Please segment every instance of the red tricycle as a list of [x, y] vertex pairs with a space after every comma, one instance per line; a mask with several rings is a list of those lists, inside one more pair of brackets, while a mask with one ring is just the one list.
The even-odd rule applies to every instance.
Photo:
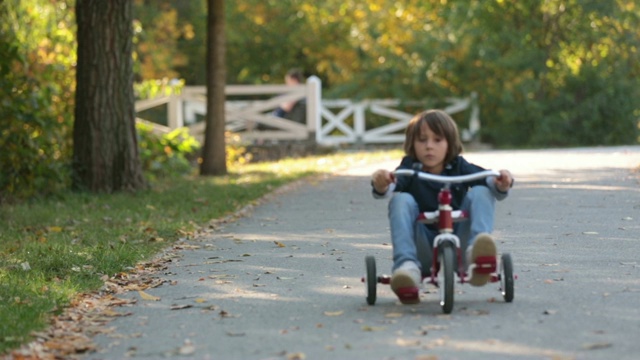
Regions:
[[[499, 172], [492, 170], [487, 170], [472, 174], [459, 176], [442, 176], [409, 169], [399, 169], [393, 173], [397, 176], [415, 176], [424, 180], [440, 182], [444, 185], [438, 196], [439, 209], [432, 212], [424, 212], [419, 215], [417, 221], [426, 224], [437, 224], [439, 234], [435, 238], [431, 249], [418, 249], [418, 251], [432, 251], [433, 254], [430, 275], [422, 278], [422, 283], [426, 281], [439, 289], [440, 303], [443, 312], [447, 314], [452, 312], [454, 301], [454, 284], [457, 277], [459, 283], [468, 282], [471, 272], [490, 275], [489, 282], [500, 282], [500, 290], [506, 302], [512, 302], [514, 297], [514, 283], [513, 264], [510, 254], [502, 253], [499, 264], [495, 256], [480, 256], [469, 267], [465, 269], [459, 237], [453, 233], [453, 223], [467, 219], [469, 214], [460, 210], [453, 210], [451, 206], [451, 184], [483, 179], [489, 176], [499, 176]], [[365, 259], [366, 271], [366, 276], [361, 279], [367, 286], [367, 302], [370, 306], [375, 304], [377, 283], [390, 284], [391, 277], [387, 275], [377, 275], [375, 258], [367, 255]]]

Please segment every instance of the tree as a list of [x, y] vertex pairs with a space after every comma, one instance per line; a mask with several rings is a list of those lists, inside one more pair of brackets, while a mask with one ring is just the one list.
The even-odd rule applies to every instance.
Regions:
[[145, 183], [140, 162], [135, 126], [135, 115], [133, 85], [132, 30], [133, 10], [131, 0], [78, 0], [76, 6], [78, 50], [76, 81], [76, 103], [73, 142], [73, 189], [88, 190], [95, 192], [110, 192], [122, 190], [136, 190], [145, 187]]
[[222, 175], [227, 173], [226, 164], [225, 133], [225, 100], [226, 70], [225, 55], [226, 49], [224, 0], [208, 0], [207, 40], [207, 73], [206, 77], [207, 97], [207, 106], [206, 125], [202, 161], [200, 169], [201, 175]]

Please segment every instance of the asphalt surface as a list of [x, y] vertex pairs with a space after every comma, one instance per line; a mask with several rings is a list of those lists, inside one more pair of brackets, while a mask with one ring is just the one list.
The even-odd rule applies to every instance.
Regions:
[[449, 316], [442, 313], [435, 288], [425, 285], [419, 305], [400, 305], [387, 285], [379, 285], [377, 304], [368, 307], [361, 278], [365, 273], [364, 256], [375, 255], [379, 274], [391, 272], [391, 251], [385, 200], [372, 199], [369, 185], [371, 171], [379, 168], [393, 169], [399, 161], [358, 167], [338, 174], [306, 181], [278, 194], [245, 216], [190, 244], [160, 277], [167, 279], [165, 285], [145, 291], [161, 300], [145, 300], [135, 291], [120, 296], [139, 299], [136, 304], [123, 310], [132, 314], [117, 318], [109, 324], [115, 331], [95, 337], [101, 351], [85, 356], [89, 359], [160, 359], [164, 358], [223, 359], [640, 359], [640, 175], [632, 170], [640, 164], [640, 146], [561, 150], [468, 152], [466, 159], [487, 168], [511, 170], [517, 181], [508, 198], [498, 203], [494, 233], [499, 251], [512, 253], [516, 276], [514, 302], [505, 304], [496, 283], [480, 288], [457, 284], [454, 310]]

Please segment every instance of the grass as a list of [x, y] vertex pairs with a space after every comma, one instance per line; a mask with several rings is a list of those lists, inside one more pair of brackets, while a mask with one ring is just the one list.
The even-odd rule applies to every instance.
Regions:
[[50, 318], [68, 306], [76, 295], [97, 290], [104, 284], [102, 278], [114, 275], [150, 258], [179, 238], [188, 236], [213, 220], [229, 215], [282, 185], [315, 174], [329, 173], [337, 169], [389, 159], [400, 159], [401, 152], [364, 152], [282, 160], [272, 163], [252, 164], [230, 169], [229, 174], [221, 177], [201, 177], [193, 175], [160, 180], [153, 184], [152, 189], [134, 194], [95, 195], [75, 193], [64, 194], [55, 199], [41, 200], [0, 208], [0, 304], [0, 355], [31, 340], [31, 334], [48, 326]]

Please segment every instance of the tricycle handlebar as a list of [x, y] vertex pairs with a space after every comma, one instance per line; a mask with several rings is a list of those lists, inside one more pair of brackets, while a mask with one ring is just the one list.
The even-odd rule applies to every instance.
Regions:
[[398, 169], [393, 172], [394, 175], [407, 176], [413, 176], [415, 173], [420, 178], [424, 180], [428, 180], [443, 183], [460, 183], [470, 181], [479, 180], [491, 176], [500, 176], [500, 172], [493, 170], [486, 170], [471, 174], [465, 175], [453, 176], [449, 176], [435, 175], [428, 173], [420, 171], [408, 169]]

